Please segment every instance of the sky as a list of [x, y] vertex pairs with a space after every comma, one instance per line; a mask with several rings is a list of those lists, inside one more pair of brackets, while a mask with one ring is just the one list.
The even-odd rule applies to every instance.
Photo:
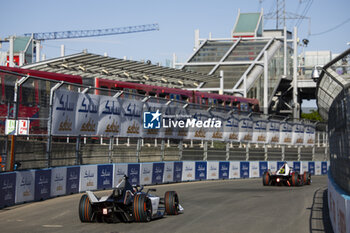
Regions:
[[[60, 45], [64, 44], [66, 48], [66, 54], [78, 53], [85, 49], [89, 52], [102, 55], [106, 52], [109, 56], [119, 58], [126, 57], [131, 60], [150, 60], [153, 64], [160, 62], [165, 65], [167, 59], [171, 60], [174, 52], [178, 58], [178, 62], [185, 62], [193, 52], [194, 42], [194, 29], [200, 29], [200, 38], [208, 38], [210, 31], [213, 38], [229, 38], [238, 13], [238, 8], [242, 12], [257, 12], [263, 8], [265, 14], [275, 10], [276, 0], [178, 0], [174, 1], [164, 0], [150, 0], [146, 1], [136, 0], [125, 1], [115, 0], [101, 0], [97, 1], [87, 0], [18, 0], [14, 1], [0, 0], [1, 8], [1, 18], [0, 35], [2, 39], [12, 35], [21, 35], [25, 33], [79, 30], [102, 29], [147, 24], [158, 23], [160, 27], [159, 31], [137, 33], [100, 37], [60, 40], [47, 40], [42, 43], [42, 51], [47, 59], [60, 56]], [[304, 16], [311, 17], [311, 35], [308, 35], [309, 25], [307, 20], [300, 23], [298, 30], [300, 39], [308, 38], [310, 42], [305, 51], [330, 50], [334, 53], [340, 53], [349, 48], [350, 36], [350, 22], [349, 18], [350, 0], [286, 0], [286, 11], [296, 14], [303, 14], [306, 7], [309, 3], [310, 7]], [[270, 29], [275, 28], [275, 21], [265, 20], [265, 28]], [[333, 28], [346, 21], [348, 22], [327, 33], [319, 35], [314, 35]], [[297, 20], [289, 20], [286, 24], [290, 31]], [[7, 51], [8, 43], [3, 45], [0, 51]]]

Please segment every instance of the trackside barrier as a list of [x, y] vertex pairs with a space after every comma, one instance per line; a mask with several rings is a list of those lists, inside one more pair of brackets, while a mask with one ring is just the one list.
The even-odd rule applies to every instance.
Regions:
[[[72, 194], [89, 190], [100, 190], [109, 189], [117, 185], [125, 174], [129, 175], [130, 182], [134, 185], [145, 185], [180, 182], [207, 180], [249, 178], [261, 177], [265, 171], [270, 170], [275, 171], [284, 163], [280, 161], [175, 161], [173, 162], [137, 163], [128, 163], [89, 165], [63, 167], [59, 167], [47, 169], [22, 171], [5, 173], [0, 173], [0, 208], [26, 202], [43, 200], [54, 197]], [[291, 161], [287, 164], [289, 164], [302, 171], [311, 171], [317, 175], [324, 175], [328, 173], [329, 162]]]
[[345, 193], [334, 181], [330, 171], [328, 174], [328, 200], [329, 214], [333, 230], [336, 233], [350, 233], [350, 196]]

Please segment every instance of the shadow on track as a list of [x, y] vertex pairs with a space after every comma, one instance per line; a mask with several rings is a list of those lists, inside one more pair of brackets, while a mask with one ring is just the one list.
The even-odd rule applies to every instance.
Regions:
[[329, 216], [328, 201], [327, 189], [325, 188], [320, 188], [315, 191], [313, 198], [313, 202], [311, 208], [307, 208], [310, 209], [309, 225], [309, 229], [310, 233], [333, 233], [333, 231], [330, 218]]

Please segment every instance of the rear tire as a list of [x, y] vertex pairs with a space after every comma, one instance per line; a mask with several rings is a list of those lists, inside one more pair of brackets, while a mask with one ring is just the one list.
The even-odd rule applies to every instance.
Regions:
[[311, 184], [311, 176], [309, 172], [304, 172], [303, 176], [303, 180], [304, 184], [309, 185]]
[[165, 194], [164, 200], [166, 213], [169, 215], [178, 215], [179, 211], [179, 199], [177, 193], [174, 191], [167, 191]]
[[291, 184], [292, 186], [296, 186], [299, 185], [299, 176], [298, 172], [293, 172], [291, 178]]
[[152, 203], [150, 199], [144, 194], [137, 194], [134, 196], [133, 203], [133, 212], [134, 218], [136, 222], [148, 222], [151, 220], [152, 214]]
[[87, 195], [85, 193], [81, 198], [79, 204], [79, 217], [82, 223], [83, 222], [92, 222], [93, 220], [93, 211], [91, 203]]
[[266, 186], [270, 185], [271, 180], [270, 175], [268, 172], [264, 172], [263, 177], [263, 185]]

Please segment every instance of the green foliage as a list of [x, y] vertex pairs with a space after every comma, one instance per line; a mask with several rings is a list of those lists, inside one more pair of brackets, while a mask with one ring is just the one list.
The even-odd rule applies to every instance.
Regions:
[[302, 113], [301, 116], [302, 119], [306, 119], [314, 121], [318, 121], [322, 122], [324, 121], [320, 114], [319, 115], [318, 111], [313, 110], [312, 109], [310, 113]]

